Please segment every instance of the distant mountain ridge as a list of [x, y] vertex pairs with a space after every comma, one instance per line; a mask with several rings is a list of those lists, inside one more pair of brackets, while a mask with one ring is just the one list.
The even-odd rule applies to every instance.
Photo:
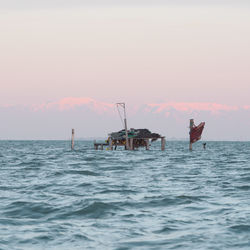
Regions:
[[[89, 97], [81, 98], [68, 97], [54, 102], [50, 102], [39, 105], [27, 105], [13, 106], [7, 105], [0, 107], [1, 122], [0, 125], [0, 139], [65, 139], [70, 138], [70, 132], [71, 128], [76, 128], [76, 137], [81, 138], [105, 138], [108, 133], [122, 129], [122, 124], [118, 115], [115, 104], [98, 101]], [[191, 103], [165, 102], [163, 103], [152, 103], [133, 106], [128, 103], [127, 108], [128, 127], [137, 128], [147, 128], [154, 132], [160, 133], [168, 138], [173, 138], [177, 139], [184, 138], [188, 138], [188, 133], [189, 119], [194, 118], [196, 124], [204, 120], [206, 124], [203, 135], [203, 139], [208, 140], [250, 140], [250, 105], [240, 106], [228, 105], [212, 103]]]

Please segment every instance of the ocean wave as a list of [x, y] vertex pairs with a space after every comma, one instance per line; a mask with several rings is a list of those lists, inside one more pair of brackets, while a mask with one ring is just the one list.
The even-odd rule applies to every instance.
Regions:
[[0, 167], [1, 171], [0, 188], [0, 249], [139, 249], [231, 249], [248, 249], [250, 242], [250, 222], [249, 218], [250, 196], [249, 157], [250, 143], [216, 142], [209, 142], [209, 146], [205, 152], [200, 143], [196, 143], [192, 152], [188, 152], [188, 142], [167, 142], [166, 151], [161, 153], [158, 146], [149, 151], [144, 150], [132, 151], [95, 151], [91, 142], [77, 141], [76, 150], [71, 152], [69, 141], [0, 142]]

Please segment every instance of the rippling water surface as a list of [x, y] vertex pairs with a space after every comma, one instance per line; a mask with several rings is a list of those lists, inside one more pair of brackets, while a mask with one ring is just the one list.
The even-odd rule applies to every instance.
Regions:
[[159, 150], [161, 146], [156, 144], [150, 151], [94, 151], [92, 142], [76, 141], [76, 150], [71, 152], [69, 141], [0, 141], [0, 249], [227, 249], [250, 249], [250, 142], [208, 142], [206, 151], [202, 149], [201, 143], [195, 144], [193, 152], [189, 152], [187, 142], [167, 142], [165, 153]]

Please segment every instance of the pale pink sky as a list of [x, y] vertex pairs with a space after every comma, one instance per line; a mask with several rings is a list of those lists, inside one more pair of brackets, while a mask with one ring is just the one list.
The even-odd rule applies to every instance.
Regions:
[[138, 1], [136, 5], [114, 5], [111, 0], [107, 6], [97, 4], [75, 5], [58, 8], [54, 1], [46, 2], [47, 6], [31, 6], [29, 0], [25, 0], [22, 7], [17, 1], [12, 0], [12, 6], [3, 4], [0, 16], [0, 55], [0, 106], [12, 105], [16, 106], [27, 105], [34, 107], [56, 103], [70, 96], [74, 106], [75, 98], [89, 98], [103, 103], [110, 104], [120, 101], [124, 101], [132, 106], [139, 106], [144, 104], [169, 105], [186, 105], [188, 110], [199, 104], [201, 111], [210, 105], [220, 105], [226, 107], [249, 107], [250, 103], [250, 6], [246, 1], [242, 0], [237, 4], [231, 5], [222, 0], [212, 4], [202, 5], [193, 0], [188, 4], [183, 4], [183, 0], [176, 4], [153, 4], [145, 5]]

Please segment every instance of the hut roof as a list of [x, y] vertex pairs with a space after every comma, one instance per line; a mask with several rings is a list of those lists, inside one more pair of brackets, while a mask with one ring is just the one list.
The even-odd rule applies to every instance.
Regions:
[[[158, 133], [153, 133], [147, 129], [131, 129], [129, 130], [128, 131], [128, 138], [143, 139], [157, 139], [161, 137]], [[125, 130], [119, 130], [121, 131], [111, 133], [110, 135], [112, 139], [121, 140], [126, 138], [126, 135]]]

